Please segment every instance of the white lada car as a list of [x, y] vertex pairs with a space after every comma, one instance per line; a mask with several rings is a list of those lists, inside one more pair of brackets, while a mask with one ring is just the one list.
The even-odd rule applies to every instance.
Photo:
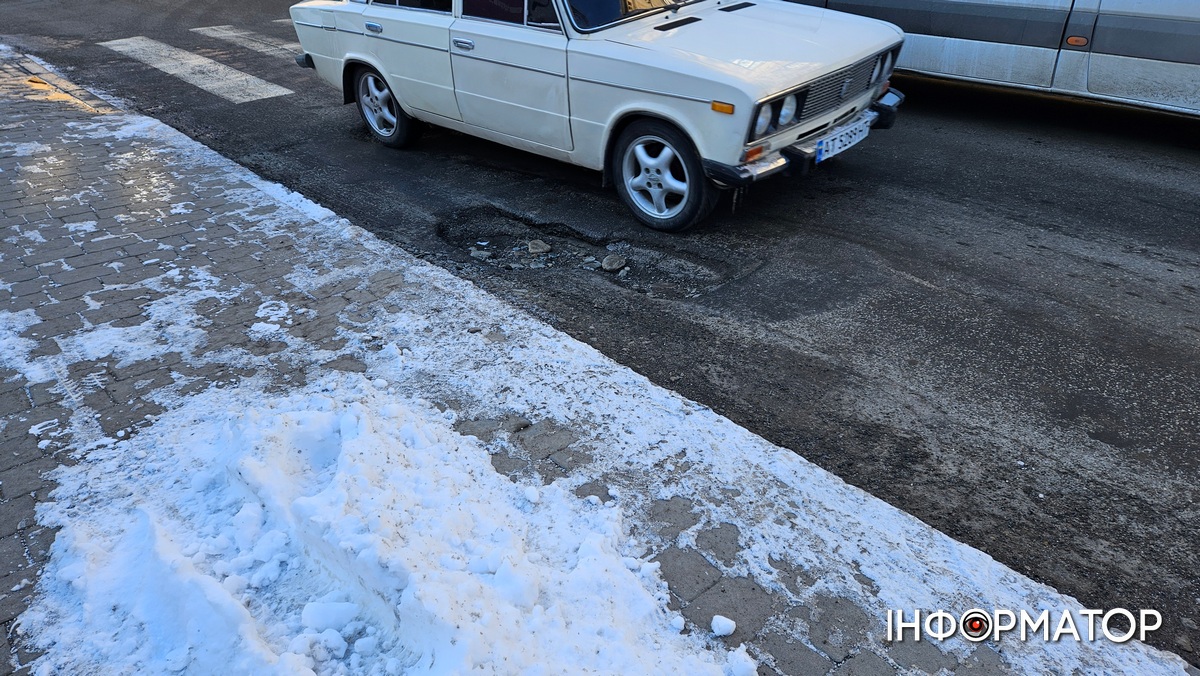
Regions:
[[887, 84], [904, 36], [894, 25], [878, 20], [774, 0], [370, 0], [307, 0], [291, 7], [291, 17], [304, 52], [296, 60], [342, 91], [346, 103], [355, 102], [371, 133], [385, 145], [401, 147], [412, 142], [422, 121], [603, 172], [638, 219], [654, 229], [676, 232], [710, 214], [720, 189], [742, 187], [790, 167], [804, 171], [858, 143], [874, 128], [889, 128], [904, 97]]

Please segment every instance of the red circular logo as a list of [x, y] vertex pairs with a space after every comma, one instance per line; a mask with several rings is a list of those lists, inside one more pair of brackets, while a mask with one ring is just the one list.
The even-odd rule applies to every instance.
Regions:
[[974, 609], [965, 613], [961, 619], [961, 626], [963, 635], [970, 640], [977, 641], [984, 640], [989, 635], [991, 627], [991, 619], [989, 615], [982, 610]]

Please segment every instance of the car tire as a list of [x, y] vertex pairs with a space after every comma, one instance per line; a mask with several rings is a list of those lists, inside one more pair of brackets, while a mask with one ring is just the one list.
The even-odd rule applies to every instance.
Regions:
[[386, 147], [401, 148], [411, 145], [417, 138], [420, 132], [420, 123], [404, 112], [387, 82], [375, 69], [363, 67], [357, 72], [354, 79], [354, 89], [355, 99], [359, 113], [371, 134]]
[[661, 120], [641, 119], [632, 123], [621, 132], [610, 159], [610, 171], [622, 201], [628, 206], [638, 220], [652, 229], [669, 232], [681, 231], [701, 221], [711, 213], [717, 201], [718, 189], [705, 175], [698, 153], [689, 138], [674, 126]]

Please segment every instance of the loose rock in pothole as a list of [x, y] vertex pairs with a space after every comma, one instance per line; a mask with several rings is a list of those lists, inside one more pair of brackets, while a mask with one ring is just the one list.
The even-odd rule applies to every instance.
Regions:
[[610, 254], [603, 259], [601, 266], [604, 271], [610, 272], [614, 272], [623, 268], [626, 266], [627, 262], [625, 258], [616, 254]]

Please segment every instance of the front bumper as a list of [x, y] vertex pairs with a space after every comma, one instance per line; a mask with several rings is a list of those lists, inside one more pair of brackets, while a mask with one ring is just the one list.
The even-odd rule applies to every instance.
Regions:
[[874, 129], [890, 129], [894, 124], [896, 120], [899, 107], [905, 100], [905, 95], [900, 91], [893, 89], [889, 89], [886, 93], [871, 105], [870, 110], [879, 114], [879, 119], [872, 125]]
[[[807, 174], [816, 163], [816, 149], [817, 141], [829, 134], [827, 129], [824, 136], [812, 137], [797, 142], [765, 157], [742, 165], [732, 166], [705, 160], [703, 166], [708, 177], [719, 184], [731, 187], [743, 187], [785, 170], [799, 170], [801, 174]], [[890, 90], [853, 119], [847, 122], [846, 126], [858, 123], [868, 117], [871, 129], [889, 129], [894, 125], [899, 107], [906, 98], [902, 93], [894, 89]]]

